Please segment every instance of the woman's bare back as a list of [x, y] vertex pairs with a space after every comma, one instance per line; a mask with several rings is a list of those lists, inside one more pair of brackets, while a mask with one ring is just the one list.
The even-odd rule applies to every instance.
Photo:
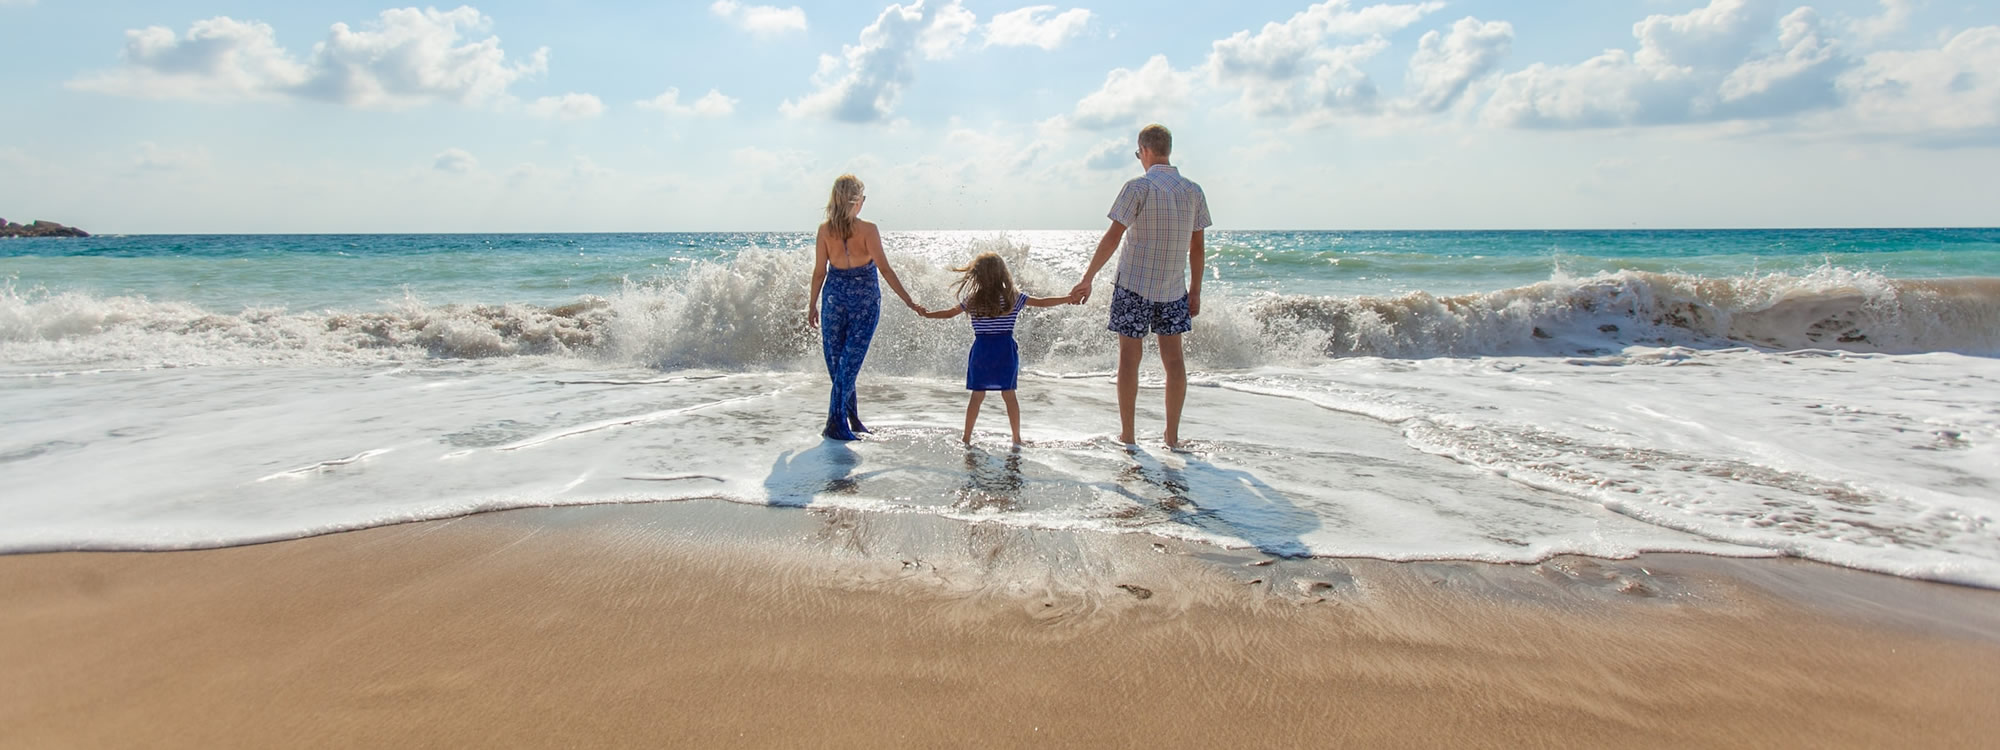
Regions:
[[872, 261], [873, 257], [868, 244], [875, 239], [876, 228], [872, 223], [856, 220], [852, 224], [853, 235], [843, 242], [835, 238], [832, 227], [828, 224], [822, 224], [820, 228], [821, 238], [827, 245], [827, 257], [832, 267], [843, 270], [860, 267]]

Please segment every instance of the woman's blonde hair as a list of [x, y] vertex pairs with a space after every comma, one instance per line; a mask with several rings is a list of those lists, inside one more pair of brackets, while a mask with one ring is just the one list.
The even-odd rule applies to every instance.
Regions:
[[952, 269], [963, 275], [954, 286], [954, 292], [963, 299], [964, 308], [975, 317], [999, 317], [1013, 312], [1019, 293], [1003, 258], [994, 252], [985, 252], [977, 256], [966, 267]]
[[826, 209], [826, 224], [842, 242], [852, 238], [858, 205], [864, 197], [864, 184], [853, 174], [843, 174], [834, 181]]

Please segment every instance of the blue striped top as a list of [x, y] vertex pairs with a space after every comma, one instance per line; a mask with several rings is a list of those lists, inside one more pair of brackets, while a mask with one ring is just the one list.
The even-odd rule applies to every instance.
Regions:
[[[1014, 330], [1018, 314], [1025, 306], [1029, 298], [1027, 294], [1023, 293], [1019, 295], [1013, 310], [1002, 316], [985, 317], [971, 316], [971, 323], [976, 335], [1011, 335]], [[967, 309], [962, 301], [960, 309]]]

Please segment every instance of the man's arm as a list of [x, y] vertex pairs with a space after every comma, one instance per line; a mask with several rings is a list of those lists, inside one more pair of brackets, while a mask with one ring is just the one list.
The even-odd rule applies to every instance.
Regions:
[[1080, 304], [1087, 301], [1090, 295], [1090, 288], [1096, 275], [1116, 251], [1126, 229], [1124, 224], [1113, 221], [1100, 241], [1099, 245], [1082, 279], [1072, 290], [1070, 297]]
[[1199, 315], [1201, 287], [1204, 275], [1205, 257], [1205, 230], [1195, 230], [1191, 236], [1189, 262], [1191, 277], [1188, 299], [1190, 318]]

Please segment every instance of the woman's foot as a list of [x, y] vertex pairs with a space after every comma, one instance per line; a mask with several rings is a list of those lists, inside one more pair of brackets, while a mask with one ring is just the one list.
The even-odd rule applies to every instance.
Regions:
[[830, 417], [827, 422], [822, 434], [824, 438], [840, 441], [856, 441], [860, 438], [840, 420]]

